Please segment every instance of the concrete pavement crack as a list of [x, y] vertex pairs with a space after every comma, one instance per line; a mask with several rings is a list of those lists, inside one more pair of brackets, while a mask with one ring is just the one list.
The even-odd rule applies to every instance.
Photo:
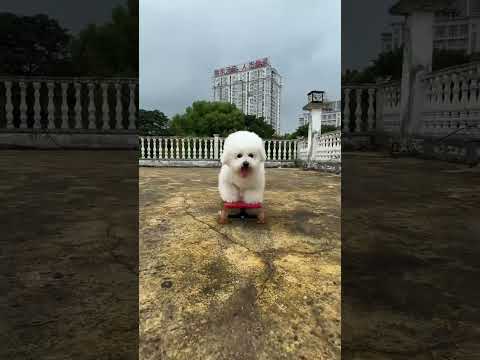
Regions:
[[[267, 252], [258, 252], [239, 242], [234, 240], [233, 238], [219, 230], [217, 228], [195, 216], [191, 211], [188, 203], [184, 197], [185, 208], [185, 212], [196, 221], [206, 226], [210, 229], [218, 234], [225, 240], [230, 243], [238, 246], [243, 248], [256, 256], [260, 258], [266, 268], [266, 277], [262, 283], [261, 282], [260, 290], [257, 295], [257, 299], [262, 295], [268, 282], [271, 281], [276, 271], [275, 265], [273, 263], [273, 259], [264, 255], [264, 253], [271, 253], [271, 251]], [[276, 257], [275, 254], [272, 254], [273, 257]]]

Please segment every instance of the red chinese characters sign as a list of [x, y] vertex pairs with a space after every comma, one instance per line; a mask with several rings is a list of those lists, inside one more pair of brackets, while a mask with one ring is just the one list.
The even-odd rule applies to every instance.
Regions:
[[236, 65], [218, 69], [214, 70], [214, 75], [215, 77], [227, 75], [240, 72], [254, 69], [263, 67], [268, 65], [268, 58], [264, 58], [262, 59], [258, 59], [254, 61], [240, 65], [236, 66]]

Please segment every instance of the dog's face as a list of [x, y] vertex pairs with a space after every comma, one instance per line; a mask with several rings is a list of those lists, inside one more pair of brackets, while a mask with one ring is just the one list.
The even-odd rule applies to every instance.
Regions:
[[244, 131], [240, 131], [230, 135], [226, 140], [223, 153], [222, 152], [221, 160], [222, 164], [226, 164], [237, 174], [241, 177], [247, 177], [256, 171], [259, 167], [263, 166], [266, 156], [263, 141], [254, 133]]

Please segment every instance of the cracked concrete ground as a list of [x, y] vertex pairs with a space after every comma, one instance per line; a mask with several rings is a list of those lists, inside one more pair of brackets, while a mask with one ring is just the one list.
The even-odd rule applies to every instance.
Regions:
[[342, 161], [342, 358], [372, 360], [472, 360], [480, 359], [480, 289], [479, 285], [480, 267], [480, 166], [471, 169], [464, 165], [410, 158], [394, 159], [387, 155], [378, 153], [343, 153]]
[[55, 360], [78, 359], [94, 360], [103, 359], [136, 359], [138, 352], [138, 302], [138, 244], [136, 240], [138, 235], [138, 153], [134, 151], [77, 151], [1, 150], [0, 165], [2, 172], [0, 179], [0, 216], [2, 228], [0, 238], [0, 359], [42, 359]]
[[267, 224], [259, 225], [253, 220], [233, 220], [229, 225], [218, 225], [216, 221], [221, 204], [217, 189], [217, 169], [140, 168], [140, 359], [340, 359], [340, 176], [292, 169], [267, 169], [267, 185], [265, 203], [268, 219]]

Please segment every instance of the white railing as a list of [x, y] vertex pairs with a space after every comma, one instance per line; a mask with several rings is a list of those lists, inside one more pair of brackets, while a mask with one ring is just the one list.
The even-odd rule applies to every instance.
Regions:
[[336, 162], [341, 161], [341, 130], [332, 132], [320, 135], [314, 135], [313, 141], [312, 156], [312, 160], [317, 161], [332, 161]]
[[343, 124], [343, 131], [346, 133], [356, 133], [373, 131], [375, 128], [376, 104], [377, 85], [373, 84], [364, 84], [360, 85], [346, 85], [342, 87], [343, 102], [342, 106]]
[[[218, 136], [201, 138], [199, 137], [172, 137], [150, 136], [139, 136], [140, 160], [186, 161], [219, 161], [220, 157], [223, 151], [224, 139]], [[297, 140], [265, 140], [264, 143], [268, 162], [293, 162], [297, 156]]]
[[313, 135], [311, 154], [310, 160], [309, 156], [308, 142], [305, 140], [298, 142], [298, 159], [307, 162], [311, 161], [318, 162], [341, 162], [341, 130], [331, 132], [319, 135], [318, 133]]
[[480, 135], [480, 95], [479, 97], [480, 62], [476, 62], [461, 66], [452, 67], [428, 74], [422, 79], [425, 96], [422, 113], [421, 126], [419, 131], [422, 135], [433, 136], [443, 136], [459, 130], [459, 136], [461, 130], [467, 126], [470, 128], [465, 131], [472, 135]]
[[366, 133], [376, 131], [383, 131], [389, 133], [394, 133], [400, 131], [400, 82], [385, 82], [387, 83], [369, 84], [357, 84], [345, 85], [342, 87], [343, 99], [343, 131], [345, 134], [356, 133]]
[[88, 131], [93, 132], [132, 131], [136, 129], [138, 95], [137, 97], [138, 80], [133, 78], [108, 78], [102, 79], [90, 78], [0, 77], [0, 129], [8, 131], [32, 131], [47, 130], [51, 132], [75, 132]]
[[390, 82], [378, 86], [378, 104], [379, 108], [377, 111], [378, 119], [381, 119], [381, 127], [379, 123], [378, 128], [387, 133], [394, 134], [400, 132], [401, 126], [400, 106], [401, 94], [401, 86], [400, 82]]

